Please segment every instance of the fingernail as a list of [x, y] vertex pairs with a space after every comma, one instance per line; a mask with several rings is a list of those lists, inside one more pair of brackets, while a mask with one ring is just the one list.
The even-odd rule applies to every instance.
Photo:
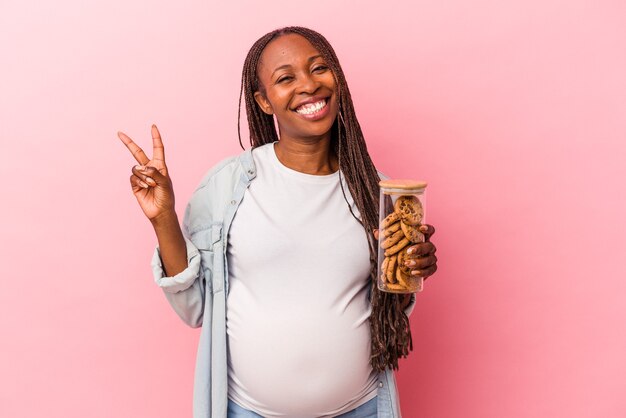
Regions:
[[405, 265], [411, 267], [416, 265], [416, 262], [413, 260], [407, 260], [405, 263]]
[[140, 185], [144, 188], [148, 188], [149, 187], [148, 184], [147, 184], [142, 181], [140, 181]]
[[421, 275], [421, 271], [419, 270], [413, 270], [412, 272], [411, 270], [411, 275]]
[[407, 254], [413, 254], [415, 252], [415, 248], [412, 247], [407, 250]]
[[146, 183], [147, 183], [151, 184], [156, 185], [156, 183], [152, 178], [148, 177], [146, 177]]
[[428, 231], [428, 227], [426, 225], [422, 225], [421, 227], [420, 225], [420, 229], [423, 233], [424, 232]]
[[136, 164], [135, 169], [140, 171], [144, 170], [144, 167], [141, 165], [137, 165]]

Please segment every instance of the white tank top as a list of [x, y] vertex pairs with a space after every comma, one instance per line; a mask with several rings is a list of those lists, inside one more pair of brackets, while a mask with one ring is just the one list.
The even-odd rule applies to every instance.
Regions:
[[[246, 191], [229, 230], [227, 253], [229, 277], [229, 293], [227, 297], [228, 371], [228, 397], [239, 405], [265, 417], [299, 418], [334, 417], [362, 405], [377, 395], [377, 376], [369, 362], [371, 352], [369, 319], [371, 307], [367, 299], [370, 263], [367, 239], [363, 228], [350, 212], [339, 183], [339, 172], [321, 176], [302, 173], [284, 166], [275, 155], [274, 142], [254, 149], [252, 153], [258, 174]], [[343, 179], [347, 196], [356, 216], [360, 216]]]

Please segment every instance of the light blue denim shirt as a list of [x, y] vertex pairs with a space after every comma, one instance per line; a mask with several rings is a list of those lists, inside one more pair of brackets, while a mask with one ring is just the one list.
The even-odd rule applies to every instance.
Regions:
[[[151, 263], [155, 281], [160, 286], [173, 309], [189, 327], [202, 327], [197, 354], [194, 382], [193, 407], [193, 418], [226, 418], [228, 397], [226, 310], [226, 300], [228, 292], [228, 270], [226, 252], [229, 228], [247, 187], [255, 179], [256, 171], [250, 148], [237, 155], [224, 159], [208, 171], [193, 194], [186, 208], [182, 228], [186, 244], [188, 267], [174, 276], [166, 277], [163, 269], [158, 244], [155, 250]], [[388, 368], [379, 374], [378, 397], [378, 418], [401, 418], [400, 407], [394, 370]], [[415, 294], [405, 312], [410, 316], [415, 304]], [[380, 179], [388, 178], [379, 172]]]

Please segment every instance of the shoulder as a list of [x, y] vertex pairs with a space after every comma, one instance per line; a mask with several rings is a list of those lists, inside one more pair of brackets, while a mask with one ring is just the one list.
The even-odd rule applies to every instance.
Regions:
[[228, 203], [232, 199], [232, 195], [238, 183], [244, 179], [244, 162], [246, 150], [238, 155], [226, 157], [221, 160], [214, 165], [205, 173], [200, 182], [192, 194], [185, 209], [184, 222], [185, 229], [191, 234], [197, 231], [206, 229], [214, 222], [221, 219]]
[[209, 169], [203, 176], [199, 184], [194, 191], [194, 194], [210, 186], [216, 182], [236, 179], [238, 172], [242, 170], [241, 158], [241, 154], [237, 155], [231, 156], [222, 159]]

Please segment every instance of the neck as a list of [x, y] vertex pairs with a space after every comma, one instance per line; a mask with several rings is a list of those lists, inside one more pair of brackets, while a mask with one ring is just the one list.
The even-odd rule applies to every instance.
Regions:
[[338, 160], [335, 154], [331, 148], [331, 135], [326, 135], [325, 137], [313, 139], [296, 139], [281, 135], [281, 138], [274, 146], [275, 151], [278, 158], [281, 163], [289, 168], [303, 173], [315, 175], [327, 175], [335, 172], [339, 169]]

